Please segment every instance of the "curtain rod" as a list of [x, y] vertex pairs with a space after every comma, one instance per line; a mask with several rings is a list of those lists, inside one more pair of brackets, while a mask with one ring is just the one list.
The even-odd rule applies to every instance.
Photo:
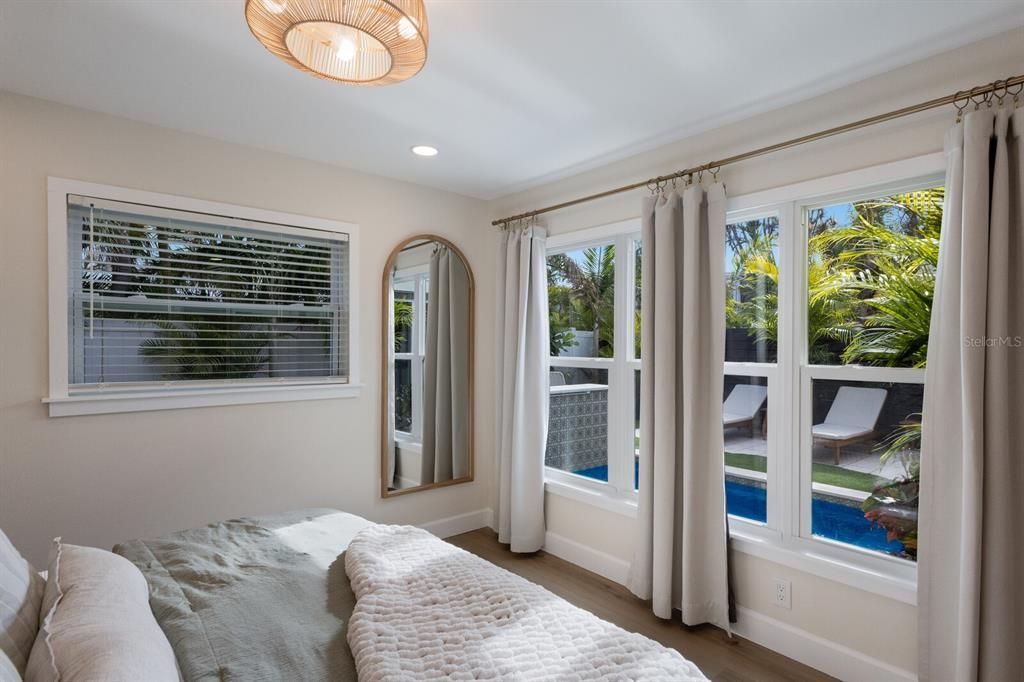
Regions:
[[[982, 103], [990, 103], [996, 91], [1003, 90], [1000, 102], [1009, 94], [1016, 101], [1024, 86], [1023, 74], [917, 104], [763, 147], [665, 175], [652, 178], [534, 210], [492, 221], [492, 226], [498, 226], [644, 187], [656, 188], [676, 179], [711, 171], [715, 176], [721, 167], [786, 149], [950, 104], [955, 104], [963, 100], [962, 106], [957, 105], [958, 121], [966, 108], [974, 101], [976, 110]], [[1014, 93], [1008, 90], [1015, 86], [1020, 86]]]

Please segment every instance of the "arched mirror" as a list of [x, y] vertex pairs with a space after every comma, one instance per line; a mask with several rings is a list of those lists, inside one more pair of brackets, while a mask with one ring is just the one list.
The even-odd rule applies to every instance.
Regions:
[[474, 287], [472, 271], [461, 251], [446, 239], [432, 235], [418, 235], [402, 242], [391, 252], [383, 277], [383, 334], [381, 495], [386, 497], [473, 480], [473, 437]]

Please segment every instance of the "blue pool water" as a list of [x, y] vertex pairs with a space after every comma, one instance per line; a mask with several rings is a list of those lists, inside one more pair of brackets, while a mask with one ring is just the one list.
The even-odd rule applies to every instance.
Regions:
[[[900, 542], [888, 540], [884, 529], [872, 525], [864, 516], [860, 508], [843, 505], [825, 498], [813, 497], [812, 502], [812, 531], [814, 535], [872, 550], [892, 554], [900, 554], [904, 548]], [[725, 484], [728, 513], [734, 515], [760, 522], [766, 522], [766, 489], [753, 485], [748, 485], [728, 479]], [[608, 478], [607, 464], [575, 471], [579, 475], [606, 482]], [[635, 476], [635, 486], [638, 479], [638, 470]]]

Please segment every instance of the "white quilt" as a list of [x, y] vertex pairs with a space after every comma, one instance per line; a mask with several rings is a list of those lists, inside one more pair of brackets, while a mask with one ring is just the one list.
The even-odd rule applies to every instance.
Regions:
[[541, 587], [414, 527], [376, 525], [358, 533], [346, 551], [345, 566], [357, 601], [347, 632], [360, 681], [513, 679], [522, 680], [670, 680], [674, 682], [707, 681], [699, 669], [676, 652], [638, 634], [628, 632], [570, 604]]

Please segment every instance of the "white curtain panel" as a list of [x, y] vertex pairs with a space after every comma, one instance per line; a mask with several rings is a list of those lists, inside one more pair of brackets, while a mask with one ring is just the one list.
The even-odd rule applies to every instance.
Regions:
[[716, 183], [706, 190], [696, 184], [683, 192], [645, 198], [642, 210], [642, 352], [639, 517], [639, 538], [627, 585], [642, 599], [651, 599], [655, 615], [671, 619], [673, 607], [681, 609], [683, 623], [693, 625], [707, 622], [729, 630], [726, 517], [724, 483], [722, 409], [725, 322], [724, 297], [725, 188]]
[[1001, 681], [1021, 678], [1024, 670], [1024, 353], [1024, 183], [1021, 135], [1024, 130], [1024, 111], [1006, 108], [975, 111], [949, 131], [946, 140], [946, 197], [928, 351], [923, 418], [918, 581], [919, 625], [919, 678], [924, 681]]
[[469, 473], [469, 376], [469, 274], [461, 258], [446, 246], [437, 245], [430, 260], [424, 379], [422, 463], [420, 481], [423, 485], [466, 477]]
[[548, 427], [548, 376], [549, 332], [546, 264], [546, 232], [538, 226], [509, 226], [504, 229], [499, 259], [498, 344], [498, 410], [497, 419], [498, 447], [498, 523], [499, 541], [509, 545], [512, 552], [535, 552], [544, 545], [544, 458]]

